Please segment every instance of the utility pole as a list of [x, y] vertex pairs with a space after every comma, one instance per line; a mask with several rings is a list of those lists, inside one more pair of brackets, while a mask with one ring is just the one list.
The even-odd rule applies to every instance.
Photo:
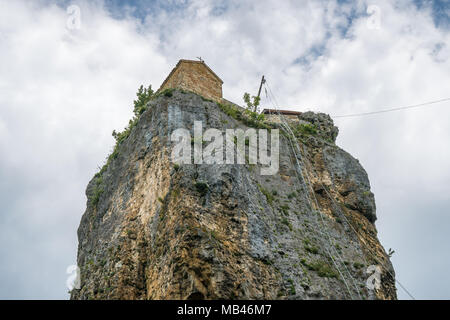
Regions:
[[263, 74], [261, 81], [260, 87], [259, 88], [257, 97], [259, 98], [260, 96], [261, 91], [262, 87], [262, 86], [266, 81], [264, 76]]
[[[260, 99], [261, 90], [263, 85], [266, 81], [265, 77], [264, 76], [263, 74], [261, 81], [257, 96], [258, 100]], [[255, 106], [254, 112], [256, 112], [256, 110], [257, 106]]]

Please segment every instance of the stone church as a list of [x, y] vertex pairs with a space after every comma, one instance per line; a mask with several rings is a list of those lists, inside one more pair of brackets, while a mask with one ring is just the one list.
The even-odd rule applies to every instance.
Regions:
[[159, 90], [160, 91], [170, 88], [176, 88], [191, 91], [211, 100], [222, 103], [223, 101], [222, 87], [223, 81], [208, 67], [204, 61], [187, 60], [181, 59], [162, 84]]
[[[173, 69], [164, 81], [158, 91], [162, 91], [166, 89], [173, 88], [181, 89], [194, 92], [208, 99], [221, 103], [230, 104], [242, 110], [242, 107], [234, 103], [223, 98], [222, 86], [223, 82], [215, 72], [202, 60], [191, 60], [181, 59]], [[296, 111], [286, 110], [264, 109], [262, 112], [270, 122], [281, 122], [281, 118], [292, 121], [298, 121], [302, 113]]]

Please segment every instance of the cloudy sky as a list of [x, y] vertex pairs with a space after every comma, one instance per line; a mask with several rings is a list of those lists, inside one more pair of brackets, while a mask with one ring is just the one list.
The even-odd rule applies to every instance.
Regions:
[[[327, 1], [181, 1], [14, 1], [0, 0], [0, 299], [67, 299], [66, 268], [76, 262], [77, 239], [76, 231], [86, 204], [85, 187], [114, 145], [111, 131], [123, 129], [132, 114], [132, 102], [139, 84], [152, 84], [156, 89], [180, 58], [194, 59], [200, 56], [224, 81], [224, 97], [241, 104], [244, 91], [256, 93], [262, 73], [282, 109], [323, 111], [333, 116], [373, 111], [421, 103], [450, 97], [450, 4], [448, 0], [432, 1], [383, 0]], [[396, 251], [392, 259], [399, 280], [417, 299], [450, 298], [450, 148], [450, 101], [422, 108], [362, 117], [334, 119], [340, 130], [338, 144], [360, 160], [367, 171], [376, 197], [379, 235], [383, 245]], [[398, 298], [409, 299], [408, 295], [399, 287]], [[263, 106], [271, 107], [268, 100], [262, 99]]]

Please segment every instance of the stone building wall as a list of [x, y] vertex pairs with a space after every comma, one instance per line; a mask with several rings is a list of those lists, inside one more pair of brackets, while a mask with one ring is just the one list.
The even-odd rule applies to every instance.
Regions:
[[159, 90], [162, 90], [170, 88], [178, 88], [194, 92], [204, 97], [218, 102], [222, 102], [222, 81], [208, 68], [204, 62], [185, 60], [181, 60], [164, 82]]
[[[265, 114], [265, 119], [269, 121], [270, 122], [277, 123], [281, 123], [280, 115], [276, 114]], [[284, 118], [282, 119], [287, 119], [287, 120], [299, 122], [299, 118], [298, 115], [283, 115]]]

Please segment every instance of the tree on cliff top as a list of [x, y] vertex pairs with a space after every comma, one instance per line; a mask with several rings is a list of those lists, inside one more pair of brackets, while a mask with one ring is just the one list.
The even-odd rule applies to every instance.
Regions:
[[136, 117], [137, 117], [141, 114], [146, 110], [146, 106], [154, 94], [154, 92], [150, 84], [148, 88], [144, 88], [142, 84], [138, 90], [139, 91], [135, 94], [137, 95], [137, 100], [134, 100], [134, 109], [133, 111]]

